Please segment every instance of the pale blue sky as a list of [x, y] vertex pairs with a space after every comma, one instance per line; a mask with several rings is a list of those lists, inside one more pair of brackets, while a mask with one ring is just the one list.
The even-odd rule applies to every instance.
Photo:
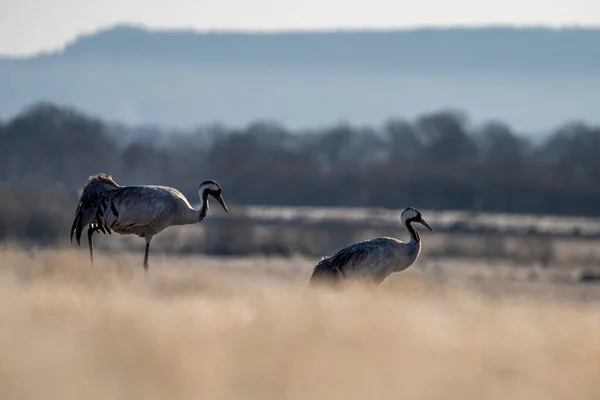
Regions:
[[118, 23], [131, 23], [160, 28], [227, 29], [270, 29], [392, 28], [439, 25], [479, 25], [490, 24], [572, 26], [600, 25], [600, 0], [500, 0], [496, 1], [476, 0], [223, 0], [0, 0], [0, 54], [22, 55], [60, 48], [80, 33], [90, 32]]

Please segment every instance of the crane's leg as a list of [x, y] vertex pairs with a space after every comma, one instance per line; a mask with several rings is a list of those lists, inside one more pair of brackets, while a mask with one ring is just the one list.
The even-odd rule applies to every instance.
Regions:
[[147, 273], [149, 265], [148, 262], [149, 250], [151, 241], [153, 237], [154, 236], [147, 236], [145, 237], [146, 241], [145, 252], [144, 262], [143, 264], [145, 272]]
[[87, 233], [88, 239], [89, 249], [90, 255], [90, 259], [92, 266], [94, 262], [93, 255], [93, 241], [92, 237], [94, 232], [92, 229], [93, 228], [88, 227]]
[[147, 242], [145, 246], [145, 253], [144, 262], [143, 264], [145, 272], [147, 273], [149, 265], [148, 262], [149, 249], [150, 243]]

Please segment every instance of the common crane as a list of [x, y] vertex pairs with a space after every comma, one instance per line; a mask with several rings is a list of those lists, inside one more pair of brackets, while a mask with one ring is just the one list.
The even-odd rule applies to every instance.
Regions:
[[379, 285], [393, 273], [403, 271], [415, 262], [419, 255], [421, 248], [420, 236], [412, 224], [416, 222], [420, 223], [433, 232], [433, 228], [422, 218], [420, 211], [410, 206], [401, 213], [401, 221], [408, 231], [411, 238], [407, 243], [392, 237], [382, 237], [358, 242], [341, 249], [331, 257], [323, 257], [319, 263], [314, 267], [309, 283], [329, 283], [338, 284], [347, 279], [358, 279], [371, 282]]
[[71, 243], [74, 235], [79, 247], [82, 230], [87, 226], [90, 259], [93, 265], [93, 244], [92, 237], [95, 232], [107, 233], [111, 234], [111, 230], [119, 234], [134, 234], [144, 238], [146, 242], [143, 266], [146, 273], [148, 269], [148, 256], [150, 244], [154, 236], [170, 226], [192, 224], [202, 221], [207, 214], [209, 208], [208, 199], [209, 195], [213, 196], [228, 213], [228, 208], [222, 196], [221, 186], [213, 180], [208, 180], [201, 183], [199, 189], [201, 204], [200, 209], [194, 209], [182, 193], [172, 187], [149, 185], [119, 186], [109, 174], [100, 173], [90, 176], [82, 191], [71, 230]]

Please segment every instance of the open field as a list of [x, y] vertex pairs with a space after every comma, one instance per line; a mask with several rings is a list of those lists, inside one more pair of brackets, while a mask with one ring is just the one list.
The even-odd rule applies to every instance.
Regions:
[[[481, 277], [433, 273], [422, 263], [387, 281], [379, 291], [355, 287], [337, 292], [306, 287], [313, 260], [301, 258], [223, 258], [196, 256], [182, 257], [154, 254], [147, 277], [141, 270], [141, 253], [98, 254], [96, 268], [89, 267], [86, 251], [54, 251], [26, 252], [8, 247], [0, 251], [0, 397], [4, 399], [333, 399], [597, 399], [600, 395], [600, 302], [600, 286], [493, 278], [496, 267], [480, 265]], [[456, 272], [475, 267], [454, 265]]]

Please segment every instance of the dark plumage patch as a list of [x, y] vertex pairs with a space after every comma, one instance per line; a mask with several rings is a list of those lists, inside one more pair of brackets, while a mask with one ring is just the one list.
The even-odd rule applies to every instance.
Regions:
[[116, 207], [114, 203], [114, 200], [111, 200], [110, 205], [111, 205], [111, 209], [114, 215], [114, 216], [118, 218], [119, 214]]

